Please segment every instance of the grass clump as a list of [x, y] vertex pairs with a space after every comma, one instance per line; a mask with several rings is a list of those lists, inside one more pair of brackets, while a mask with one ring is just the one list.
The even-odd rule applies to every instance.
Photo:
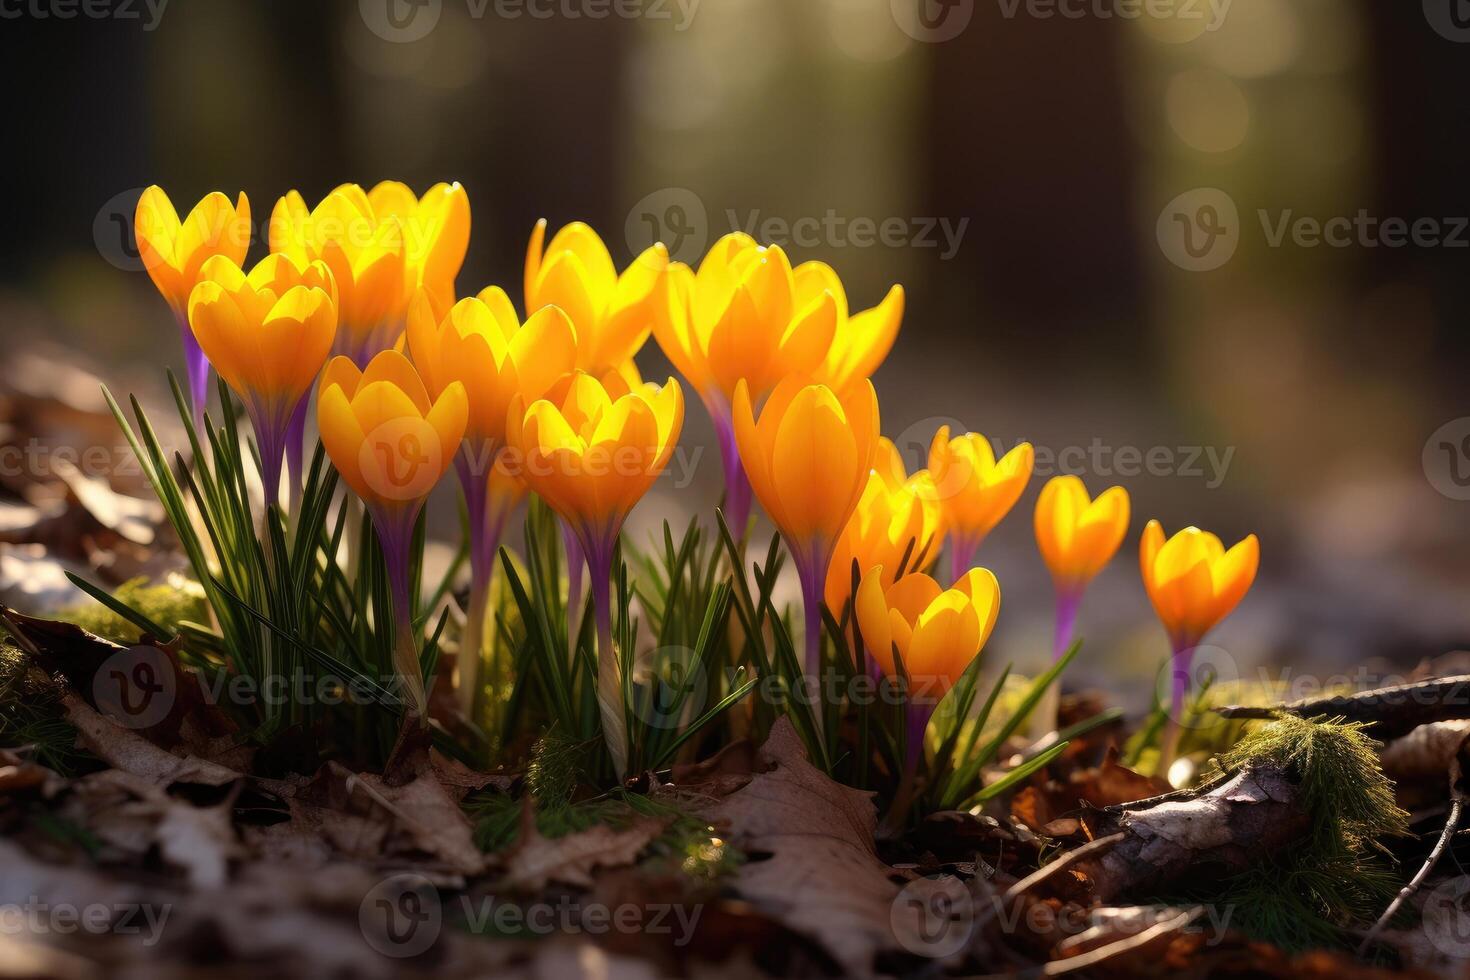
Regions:
[[1378, 838], [1408, 834], [1408, 815], [1396, 804], [1392, 784], [1380, 769], [1376, 742], [1364, 734], [1364, 725], [1335, 719], [1304, 719], [1287, 715], [1246, 734], [1217, 760], [1218, 771], [1233, 772], [1252, 762], [1266, 761], [1283, 769], [1300, 787], [1301, 803], [1311, 815], [1312, 827], [1305, 841], [1224, 882], [1223, 891], [1208, 900], [1233, 910], [1231, 925], [1289, 951], [1326, 947], [1350, 948], [1355, 943], [1353, 928], [1375, 919], [1403, 883]]

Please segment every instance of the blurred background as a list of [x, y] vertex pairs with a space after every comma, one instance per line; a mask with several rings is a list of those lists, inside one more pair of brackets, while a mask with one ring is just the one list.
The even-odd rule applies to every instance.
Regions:
[[[979, 555], [1000, 576], [1006, 600], [990, 655], [1033, 667], [1050, 647], [1051, 588], [1031, 537], [1031, 512], [1044, 475], [1079, 472], [1094, 492], [1119, 482], [1133, 494], [1135, 523], [1122, 553], [1090, 592], [1080, 620], [1090, 643], [1073, 680], [1145, 692], [1166, 647], [1138, 580], [1136, 538], [1149, 517], [1263, 540], [1261, 580], [1214, 638], [1223, 672], [1401, 670], [1470, 641], [1470, 392], [1466, 392], [1470, 162], [1470, 10], [1462, 0], [472, 0], [4, 1], [0, 6], [0, 77], [6, 85], [8, 234], [0, 238], [0, 321], [5, 337], [2, 459], [55, 457], [57, 446], [120, 445], [96, 393], [96, 379], [166, 407], [162, 367], [180, 365], [176, 328], [139, 263], [127, 230], [140, 189], [158, 182], [183, 210], [210, 189], [248, 193], [258, 225], [290, 187], [313, 202], [340, 181], [463, 182], [475, 221], [460, 292], [499, 282], [518, 299], [525, 242], [536, 218], [592, 222], [622, 264], [657, 237], [686, 261], [735, 228], [837, 267], [855, 310], [875, 304], [894, 281], [907, 287], [907, 313], [897, 346], [876, 377], [886, 429], [915, 466], [939, 423], [982, 432], [1005, 449], [1024, 439], [1038, 446], [1038, 478]], [[54, 567], [82, 565], [115, 581], [148, 566], [144, 511], [65, 471], [61, 493], [91, 499], [98, 549], [66, 555], [35, 529], [48, 513], [7, 464], [0, 514], [0, 588], [21, 607], [53, 604], [69, 589]], [[708, 419], [691, 403], [685, 443], [705, 447], [688, 488], [666, 484], [642, 517], [709, 511], [721, 482]], [[650, 378], [670, 371], [653, 341], [638, 359]]]

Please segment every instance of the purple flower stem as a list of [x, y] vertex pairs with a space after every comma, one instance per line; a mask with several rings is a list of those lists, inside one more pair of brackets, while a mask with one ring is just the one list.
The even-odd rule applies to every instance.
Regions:
[[558, 518], [558, 523], [561, 527], [567, 562], [568, 593], [566, 614], [567, 618], [569, 649], [575, 651], [582, 613], [582, 570], [586, 557], [583, 546], [571, 526], [564, 520]]
[[412, 592], [410, 578], [410, 550], [414, 527], [422, 504], [411, 508], [390, 512], [375, 509], [373, 515], [386, 565], [392, 601], [395, 632], [394, 665], [407, 696], [407, 724], [426, 725], [427, 706], [418, 646], [413, 627]]
[[597, 682], [598, 700], [605, 739], [619, 783], [626, 779], [628, 766], [628, 731], [623, 713], [624, 705], [621, 665], [614, 647], [612, 631], [611, 584], [613, 548], [618, 536], [616, 531], [605, 537], [590, 537], [582, 543], [588, 564], [597, 638]]
[[185, 314], [180, 313], [177, 318], [183, 346], [187, 380], [195, 429], [200, 435], [202, 445], [208, 445], [204, 435], [204, 414], [208, 396], [210, 364], [193, 333]]
[[301, 398], [293, 410], [288, 423], [285, 439], [286, 469], [288, 484], [288, 505], [294, 523], [300, 509], [304, 486], [304, 437], [307, 411], [310, 401], [310, 393]]
[[1054, 662], [1060, 660], [1070, 647], [1074, 636], [1076, 619], [1082, 594], [1080, 590], [1058, 592], [1056, 615], [1056, 624], [1054, 640]]
[[951, 540], [949, 553], [950, 567], [950, 584], [957, 582], [973, 565], [973, 559], [979, 545], [979, 541], [969, 541], [958, 537]]
[[710, 407], [710, 413], [714, 422], [721, 455], [725, 485], [724, 511], [727, 525], [737, 542], [744, 542], [747, 533], [752, 503], [752, 489], [740, 457], [731, 419], [728, 412], [723, 413], [716, 407]]
[[491, 529], [487, 511], [488, 484], [487, 477], [478, 473], [470, 446], [466, 444], [456, 457], [455, 464], [466, 504], [469, 529], [469, 559], [471, 570], [470, 592], [466, 612], [467, 617], [459, 655], [459, 705], [467, 718], [471, 718], [479, 682], [478, 677], [496, 548], [498, 543], [498, 529]]
[[1190, 668], [1196, 644], [1177, 637], [1173, 642], [1173, 649], [1171, 657], [1171, 698], [1168, 719], [1161, 741], [1158, 775], [1167, 777], [1167, 771], [1176, 758], [1182, 734], [1182, 725], [1185, 701], [1191, 686]]

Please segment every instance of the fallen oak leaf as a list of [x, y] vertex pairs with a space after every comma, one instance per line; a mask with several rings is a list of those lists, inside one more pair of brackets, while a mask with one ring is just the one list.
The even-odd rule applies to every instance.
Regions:
[[663, 830], [665, 822], [651, 818], [634, 821], [628, 828], [618, 829], [602, 824], [554, 838], [545, 838], [536, 827], [534, 805], [528, 796], [522, 811], [520, 830], [515, 844], [503, 856], [504, 876], [501, 880], [506, 887], [525, 892], [540, 891], [552, 882], [581, 887], [592, 887], [592, 872], [599, 868], [611, 868], [634, 864], [642, 852]]

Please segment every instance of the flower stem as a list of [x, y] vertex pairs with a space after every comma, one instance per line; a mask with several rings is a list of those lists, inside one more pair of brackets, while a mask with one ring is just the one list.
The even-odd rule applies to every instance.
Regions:
[[612, 546], [605, 542], [587, 542], [585, 548], [589, 569], [597, 637], [597, 695], [605, 740], [612, 760], [617, 778], [620, 783], [626, 778], [628, 765], [628, 734], [624, 711], [621, 666], [613, 643], [611, 602]]
[[957, 581], [972, 567], [974, 555], [978, 547], [979, 542], [973, 542], [956, 537], [951, 539], [949, 554], [950, 565], [949, 569], [951, 586]]
[[1191, 685], [1189, 670], [1194, 652], [1194, 644], [1176, 640], [1171, 657], [1171, 694], [1170, 709], [1164, 731], [1161, 737], [1158, 775], [1166, 777], [1168, 770], [1176, 759], [1183, 731], [1182, 726], [1185, 700]]
[[188, 386], [195, 430], [199, 433], [203, 443], [208, 444], [204, 437], [204, 413], [207, 402], [210, 364], [193, 333], [185, 314], [181, 312], [176, 315], [183, 345]]
[[[1058, 591], [1053, 651], [1054, 662], [1061, 659], [1071, 645], [1075, 629], [1075, 624], [1082, 593], [1080, 588]], [[1035, 736], [1056, 730], [1058, 725], [1058, 712], [1060, 697], [1060, 678], [1043, 693], [1033, 714], [1030, 730]]]
[[492, 534], [489, 524], [486, 503], [488, 492], [487, 476], [478, 473], [470, 454], [472, 449], [467, 443], [456, 458], [455, 463], [466, 505], [469, 530], [469, 559], [471, 570], [470, 592], [466, 610], [466, 623], [459, 650], [457, 688], [459, 707], [466, 718], [473, 719], [474, 703], [478, 687], [483, 644], [483, 633], [488, 605], [497, 535]]
[[821, 607], [829, 559], [824, 560], [815, 553], [805, 559], [795, 558], [803, 601], [804, 627], [804, 657], [805, 671], [809, 681], [815, 685], [816, 695], [813, 701], [813, 710], [815, 719], [820, 727], [823, 710], [823, 688], [821, 674], [821, 644], [822, 626]]
[[386, 565], [392, 602], [392, 613], [395, 627], [394, 666], [406, 695], [406, 725], [423, 726], [427, 721], [427, 703], [420, 656], [413, 626], [413, 607], [410, 577], [409, 549], [417, 514], [400, 515], [403, 520], [386, 520], [374, 515]]
[[[569, 524], [559, 518], [567, 561], [568, 592], [566, 615], [567, 619], [569, 652], [575, 652], [578, 637], [580, 630], [582, 611], [582, 568], [588, 557], [584, 552], [584, 548]], [[593, 577], [595, 583], [596, 575], [594, 570]]]
[[729, 412], [717, 406], [710, 406], [710, 412], [714, 422], [721, 455], [725, 483], [724, 512], [727, 525], [738, 542], [743, 542], [747, 534], [752, 503], [752, 488], [740, 457]]

